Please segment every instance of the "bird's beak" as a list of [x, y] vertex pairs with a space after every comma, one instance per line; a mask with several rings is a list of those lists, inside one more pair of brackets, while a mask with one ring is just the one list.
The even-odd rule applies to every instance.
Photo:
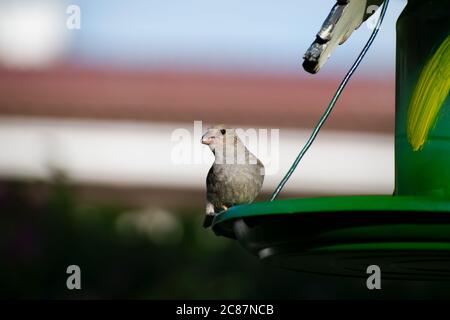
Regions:
[[204, 135], [201, 140], [201, 143], [206, 145], [210, 145], [212, 141], [212, 138], [207, 136], [208, 135]]
[[214, 138], [215, 137], [211, 136], [208, 132], [204, 134], [201, 141], [202, 143], [207, 145], [208, 147], [211, 144]]

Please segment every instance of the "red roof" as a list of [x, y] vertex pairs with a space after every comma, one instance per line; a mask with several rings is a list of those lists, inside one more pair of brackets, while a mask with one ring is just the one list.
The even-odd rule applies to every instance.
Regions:
[[[72, 68], [59, 68], [45, 71], [16, 71], [0, 70], [0, 115], [23, 115], [113, 119], [126, 119], [152, 121], [188, 121], [201, 120], [212, 123], [229, 123], [271, 128], [284, 127], [311, 127], [319, 118], [341, 79], [301, 78], [296, 76], [220, 74], [185, 72], [181, 73], [169, 72], [92, 70]], [[392, 132], [394, 127], [394, 83], [392, 78], [385, 82], [354, 78], [349, 84], [326, 126], [329, 129]]]

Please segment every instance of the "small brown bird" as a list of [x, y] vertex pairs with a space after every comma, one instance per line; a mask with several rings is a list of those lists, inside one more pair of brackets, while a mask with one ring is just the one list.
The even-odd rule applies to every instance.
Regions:
[[206, 214], [203, 226], [206, 228], [210, 226], [215, 215], [216, 214], [229, 208], [234, 205], [249, 203], [253, 202], [260, 192], [264, 178], [264, 167], [260, 160], [249, 151], [237, 135], [235, 129], [225, 127], [224, 125], [218, 125], [209, 128], [203, 136], [201, 142], [209, 146], [215, 156], [215, 160], [207, 175], [206, 184], [207, 188], [206, 203]]

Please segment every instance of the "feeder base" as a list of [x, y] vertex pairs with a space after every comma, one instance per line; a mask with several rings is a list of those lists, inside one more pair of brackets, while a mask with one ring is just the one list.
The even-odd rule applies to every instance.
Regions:
[[367, 278], [366, 268], [370, 265], [379, 265], [384, 279], [431, 280], [450, 280], [450, 201], [427, 198], [392, 196], [349, 196], [280, 200], [233, 207], [217, 216], [213, 223], [213, 230], [218, 234], [236, 239], [248, 251], [271, 264], [285, 268], [305, 272], [344, 276]]

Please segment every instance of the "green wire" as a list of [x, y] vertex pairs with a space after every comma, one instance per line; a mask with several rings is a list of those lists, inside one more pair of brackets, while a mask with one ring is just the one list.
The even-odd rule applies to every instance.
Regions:
[[299, 163], [314, 141], [321, 128], [326, 121], [339, 97], [353, 74], [357, 68], [375, 39], [384, 18], [388, 6], [389, 0], [385, 0], [378, 20], [374, 30], [354, 63], [343, 79], [334, 95], [325, 111], [314, 128], [308, 140], [296, 158], [294, 162], [271, 196], [269, 201], [273, 201], [281, 191], [297, 167]]

